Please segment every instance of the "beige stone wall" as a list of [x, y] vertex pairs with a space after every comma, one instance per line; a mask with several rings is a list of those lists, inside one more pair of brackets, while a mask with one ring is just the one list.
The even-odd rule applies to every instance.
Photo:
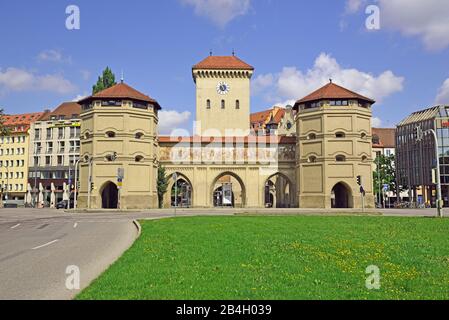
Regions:
[[[195, 133], [202, 136], [245, 136], [249, 134], [250, 124], [250, 80], [253, 72], [244, 70], [237, 70], [233, 71], [227, 70], [194, 70], [193, 74], [196, 82], [196, 115], [197, 127]], [[221, 95], [217, 91], [217, 85], [222, 82], [226, 83], [230, 88], [229, 93]], [[221, 109], [221, 100], [225, 100], [225, 108]], [[210, 100], [211, 104], [210, 110], [207, 107], [207, 100]], [[236, 101], [239, 100], [239, 109], [236, 108]]]
[[[93, 156], [92, 173], [94, 189], [91, 193], [91, 209], [97, 209], [102, 208], [102, 193], [107, 183], [111, 182], [118, 185], [117, 174], [119, 168], [123, 168], [125, 173], [122, 190], [120, 189], [121, 209], [157, 208], [157, 191], [156, 187], [157, 173], [157, 162], [158, 146], [156, 136], [157, 116], [153, 109], [149, 110], [144, 110], [133, 108], [131, 102], [125, 103], [120, 107], [109, 107], [96, 104], [94, 108], [82, 113], [81, 154], [82, 159]], [[78, 204], [79, 208], [86, 208], [89, 188], [89, 166], [87, 162], [81, 163], [80, 176], [81, 186]], [[114, 162], [108, 161], [107, 157], [113, 154], [117, 152], [117, 158]], [[116, 137], [108, 137], [107, 132], [113, 132]], [[139, 139], [136, 134], [143, 134]]]
[[[366, 192], [365, 207], [370, 208], [374, 207], [372, 174], [371, 127], [371, 110], [359, 107], [354, 104], [344, 107], [332, 107], [328, 105], [318, 108], [300, 111], [297, 117], [299, 158], [297, 165], [297, 173], [299, 184], [298, 196], [300, 207], [305, 208], [331, 208], [332, 189], [341, 182], [347, 189], [350, 194], [349, 207], [362, 208], [362, 199], [357, 181], [357, 176], [362, 175], [363, 185]], [[337, 155], [345, 157], [345, 161], [339, 163], [336, 159]], [[343, 134], [343, 137], [337, 137], [337, 134]]]

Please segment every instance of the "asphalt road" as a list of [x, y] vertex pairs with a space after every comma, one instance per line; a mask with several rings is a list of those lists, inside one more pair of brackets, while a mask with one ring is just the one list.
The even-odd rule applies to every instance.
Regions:
[[[0, 300], [19, 300], [23, 299], [40, 300], [46, 299], [55, 300], [73, 299], [82, 289], [86, 287], [115, 261], [130, 247], [137, 237], [137, 228], [133, 223], [133, 219], [157, 219], [175, 216], [173, 210], [138, 211], [123, 213], [106, 211], [69, 213], [46, 209], [41, 210], [29, 209], [0, 209]], [[185, 209], [177, 211], [177, 216], [253, 214], [261, 215], [266, 214], [309, 214], [323, 215], [330, 214], [329, 210], [278, 209]], [[369, 210], [367, 214], [405, 217], [414, 216], [432, 217], [436, 215], [436, 209], [406, 209], [402, 210]], [[68, 266], [76, 266], [80, 272], [80, 290], [68, 289], [66, 285], [67, 279], [73, 276], [73, 269], [67, 270]], [[332, 214], [347, 213], [351, 210], [333, 210]]]
[[0, 212], [0, 299], [15, 300], [29, 299], [36, 300], [49, 299], [53, 300], [72, 299], [80, 291], [73, 288], [74, 281], [69, 281], [69, 290], [66, 285], [67, 278], [73, 279], [74, 269], [66, 270], [70, 266], [75, 266], [79, 269], [80, 289], [84, 288], [121, 255], [134, 241], [137, 235], [137, 229], [130, 218], [107, 218], [96, 216], [73, 216], [52, 211], [18, 210], [14, 211], [3, 208]]

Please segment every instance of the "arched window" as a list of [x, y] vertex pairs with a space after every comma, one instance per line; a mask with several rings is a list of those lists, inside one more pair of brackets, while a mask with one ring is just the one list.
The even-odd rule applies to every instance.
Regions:
[[135, 162], [142, 162], [144, 159], [144, 157], [142, 156], [136, 156], [135, 158]]
[[316, 134], [312, 133], [308, 135], [308, 140], [315, 140], [317, 138]]
[[225, 100], [221, 100], [221, 108], [224, 109], [225, 109]]
[[207, 105], [207, 109], [211, 109], [211, 102], [208, 98], [206, 105]]
[[308, 162], [311, 163], [315, 163], [317, 159], [315, 156], [311, 156], [308, 158]]
[[111, 131], [109, 131], [106, 133], [106, 137], [111, 138], [115, 138], [116, 136], [115, 132]]
[[362, 139], [366, 139], [367, 136], [366, 133], [362, 133], [361, 136]]
[[343, 132], [337, 132], [336, 134], [336, 138], [345, 138], [346, 136], [347, 135]]
[[340, 155], [336, 156], [336, 161], [339, 162], [344, 162], [346, 161], [346, 157], [343, 155]]
[[139, 132], [135, 134], [135, 139], [138, 139], [139, 140], [143, 138], [144, 134], [140, 132]]
[[366, 156], [362, 156], [362, 162], [366, 162], [368, 159], [368, 157]]
[[238, 100], [236, 100], [236, 109], [240, 109], [240, 101]]

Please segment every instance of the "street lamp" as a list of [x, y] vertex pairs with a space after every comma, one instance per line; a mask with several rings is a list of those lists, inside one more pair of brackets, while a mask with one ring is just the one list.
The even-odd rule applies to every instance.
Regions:
[[433, 136], [435, 144], [436, 166], [436, 173], [437, 195], [437, 207], [438, 217], [443, 217], [442, 202], [442, 194], [441, 181], [440, 164], [439, 155], [438, 138], [437, 134], [435, 130], [431, 129], [424, 131], [422, 130], [420, 126], [419, 125], [416, 129], [417, 137], [417, 141], [420, 142], [422, 141], [424, 136], [431, 134]]

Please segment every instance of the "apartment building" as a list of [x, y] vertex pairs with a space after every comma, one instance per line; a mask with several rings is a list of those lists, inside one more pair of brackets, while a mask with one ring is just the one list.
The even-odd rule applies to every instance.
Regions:
[[40, 120], [46, 113], [35, 113], [15, 115], [6, 115], [2, 117], [3, 124], [8, 130], [8, 134], [0, 137], [0, 177], [2, 200], [16, 201], [22, 205], [27, 191], [29, 163], [29, 134], [30, 126], [36, 121]]
[[41, 183], [44, 188], [44, 199], [47, 205], [49, 204], [52, 186], [52, 183], [55, 187], [56, 201], [62, 200], [64, 189], [64, 183], [70, 184], [73, 190], [75, 162], [79, 159], [80, 149], [80, 117], [81, 107], [77, 103], [71, 102], [67, 102], [62, 104], [52, 112], [48, 113], [38, 121], [33, 124], [30, 131], [30, 150], [29, 159], [30, 163], [29, 182], [33, 189], [33, 193], [36, 194]]

